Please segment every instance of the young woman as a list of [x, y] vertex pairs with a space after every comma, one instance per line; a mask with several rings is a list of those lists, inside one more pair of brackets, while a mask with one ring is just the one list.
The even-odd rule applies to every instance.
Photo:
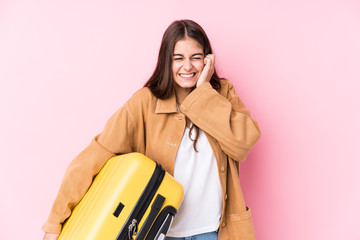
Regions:
[[145, 86], [134, 94], [123, 107], [116, 112], [108, 121], [103, 132], [95, 137], [88, 147], [75, 158], [68, 168], [47, 222], [43, 226], [45, 240], [57, 239], [62, 224], [85, 193], [95, 176], [111, 156], [139, 151], [157, 162], [183, 185], [185, 193], [184, 198], [173, 223], [167, 235], [167, 239], [232, 239], [255, 239], [250, 210], [245, 205], [239, 182], [238, 167], [260, 136], [260, 131], [256, 121], [252, 120], [249, 113], [237, 95], [232, 85], [228, 80], [218, 78], [214, 66], [215, 58], [212, 52], [209, 40], [201, 26], [190, 20], [180, 20], [172, 23], [164, 33], [155, 70]]

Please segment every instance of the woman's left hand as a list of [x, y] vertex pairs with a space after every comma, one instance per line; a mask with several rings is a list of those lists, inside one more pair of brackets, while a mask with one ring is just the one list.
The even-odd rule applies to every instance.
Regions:
[[200, 86], [202, 83], [210, 81], [212, 76], [214, 72], [215, 57], [214, 54], [208, 54], [204, 59], [204, 67], [201, 73], [197, 82], [196, 87]]

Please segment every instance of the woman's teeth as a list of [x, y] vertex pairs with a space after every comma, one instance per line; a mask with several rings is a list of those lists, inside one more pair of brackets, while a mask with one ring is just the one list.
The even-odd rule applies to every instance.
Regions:
[[190, 74], [180, 74], [180, 76], [188, 78], [192, 77], [196, 74], [194, 73]]

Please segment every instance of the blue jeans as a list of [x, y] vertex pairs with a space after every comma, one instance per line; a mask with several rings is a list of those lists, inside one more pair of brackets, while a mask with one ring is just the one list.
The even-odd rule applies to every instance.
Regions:
[[167, 236], [165, 240], [218, 240], [218, 232], [208, 232], [210, 233], [205, 233], [188, 237], [180, 238], [168, 237]]

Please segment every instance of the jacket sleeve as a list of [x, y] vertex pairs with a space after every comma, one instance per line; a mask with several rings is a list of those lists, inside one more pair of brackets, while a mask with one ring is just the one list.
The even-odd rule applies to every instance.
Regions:
[[117, 154], [132, 152], [133, 150], [133, 142], [129, 139], [133, 139], [134, 130], [132, 116], [129, 112], [125, 103], [124, 107], [117, 111], [108, 121], [102, 133], [98, 135], [91, 141], [90, 145], [86, 148], [72, 161], [68, 167], [49, 216], [42, 228], [43, 231], [53, 233], [60, 233], [62, 224], [70, 215], [73, 208], [75, 207], [85, 194], [91, 184], [94, 177], [100, 170], [109, 158]]
[[237, 95], [231, 83], [227, 80], [221, 80], [222, 82], [220, 93], [213, 89], [210, 83], [208, 82], [202, 84], [191, 92], [183, 102], [181, 105], [181, 111], [196, 125], [211, 136], [217, 141], [224, 152], [233, 159], [237, 161], [243, 161], [250, 150], [260, 137], [260, 130], [256, 121], [251, 119], [249, 111], [245, 107]]

